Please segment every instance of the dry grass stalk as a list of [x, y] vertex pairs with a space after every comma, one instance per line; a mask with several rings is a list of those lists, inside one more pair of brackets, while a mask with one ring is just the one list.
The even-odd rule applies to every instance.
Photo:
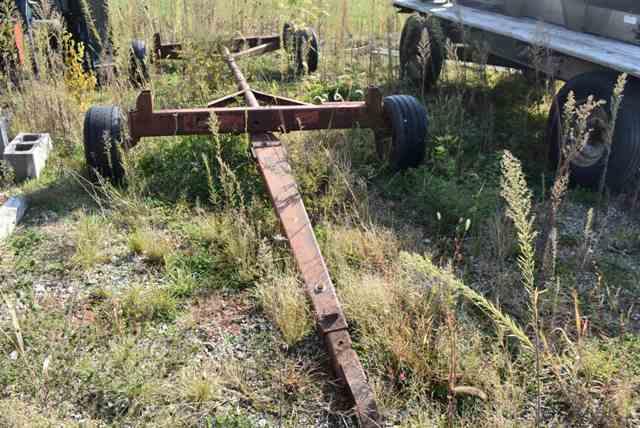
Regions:
[[143, 255], [151, 264], [165, 264], [168, 256], [172, 253], [173, 247], [170, 241], [162, 234], [150, 228], [138, 228], [129, 237], [128, 245], [130, 250], [136, 254]]
[[610, 156], [616, 129], [617, 119], [624, 96], [623, 94], [628, 80], [628, 76], [626, 73], [620, 75], [617, 80], [610, 102], [611, 109], [610, 116], [610, 122], [605, 133], [605, 159], [603, 171], [599, 183], [599, 201], [600, 203], [605, 192], [606, 180], [608, 169]]
[[267, 315], [279, 329], [286, 344], [291, 346], [299, 341], [310, 332], [312, 325], [310, 312], [302, 289], [295, 276], [291, 275], [283, 277], [277, 277], [267, 282], [263, 282], [259, 283], [256, 289], [256, 295], [261, 306]]
[[541, 294], [535, 282], [535, 241], [537, 233], [534, 229], [535, 217], [532, 212], [532, 196], [525, 179], [520, 162], [509, 152], [505, 151], [502, 161], [501, 193], [507, 204], [507, 214], [512, 220], [516, 228], [520, 253], [518, 260], [518, 264], [522, 277], [522, 281], [529, 298], [531, 317], [531, 322], [535, 335], [535, 349], [537, 391], [536, 424], [540, 426], [542, 415], [542, 397], [540, 349], [541, 338], [539, 300]]

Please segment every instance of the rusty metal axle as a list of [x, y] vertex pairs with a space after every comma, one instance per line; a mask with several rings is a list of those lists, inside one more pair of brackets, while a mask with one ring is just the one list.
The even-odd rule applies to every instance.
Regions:
[[[352, 102], [328, 103], [320, 105], [304, 104], [295, 104], [259, 106], [258, 98], [276, 103], [281, 102], [287, 103], [288, 100], [267, 94], [250, 91], [242, 91], [235, 94], [233, 99], [220, 99], [214, 107], [187, 109], [154, 110], [151, 91], [143, 91], [138, 97], [135, 110], [129, 113], [130, 135], [134, 146], [142, 137], [154, 137], [176, 135], [210, 135], [210, 118], [215, 115], [218, 133], [246, 133], [281, 132], [328, 129], [351, 129], [355, 127], [370, 128], [389, 128], [388, 122], [380, 110], [366, 102]], [[251, 97], [253, 107], [217, 107], [217, 105], [234, 102], [238, 96]], [[372, 88], [370, 98], [379, 99], [379, 90]]]

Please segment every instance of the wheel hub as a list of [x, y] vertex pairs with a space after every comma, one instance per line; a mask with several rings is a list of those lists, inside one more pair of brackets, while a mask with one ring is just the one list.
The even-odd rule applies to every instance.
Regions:
[[608, 113], [601, 108], [596, 108], [587, 120], [587, 129], [590, 130], [590, 135], [588, 140], [584, 146], [574, 154], [571, 160], [572, 164], [578, 167], [585, 168], [596, 165], [605, 155], [607, 151], [608, 139], [607, 137], [610, 119]]

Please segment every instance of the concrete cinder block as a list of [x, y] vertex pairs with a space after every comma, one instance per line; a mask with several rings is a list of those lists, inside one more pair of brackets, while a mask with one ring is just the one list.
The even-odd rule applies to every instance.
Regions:
[[0, 208], [0, 242], [11, 235], [22, 218], [27, 208], [27, 200], [23, 197], [10, 197]]
[[4, 155], [4, 159], [11, 164], [15, 171], [16, 179], [21, 180], [32, 178], [38, 178], [43, 170], [52, 147], [51, 139], [49, 134], [39, 134], [21, 133], [5, 148]]

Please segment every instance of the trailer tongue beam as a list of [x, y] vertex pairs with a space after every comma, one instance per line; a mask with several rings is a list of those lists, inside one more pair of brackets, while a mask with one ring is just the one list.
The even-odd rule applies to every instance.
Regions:
[[[341, 378], [354, 400], [357, 413], [362, 425], [366, 427], [377, 427], [378, 413], [372, 390], [367, 381], [364, 370], [355, 352], [352, 348], [347, 322], [338, 299], [326, 265], [317, 242], [288, 160], [286, 150], [277, 138], [271, 132], [257, 133], [250, 133], [252, 151], [273, 203], [277, 215], [288, 240], [305, 285], [305, 291], [312, 303], [315, 312], [318, 329], [330, 353], [335, 373]], [[260, 108], [257, 98], [245, 79], [230, 52], [226, 48], [223, 55], [249, 107]]]

